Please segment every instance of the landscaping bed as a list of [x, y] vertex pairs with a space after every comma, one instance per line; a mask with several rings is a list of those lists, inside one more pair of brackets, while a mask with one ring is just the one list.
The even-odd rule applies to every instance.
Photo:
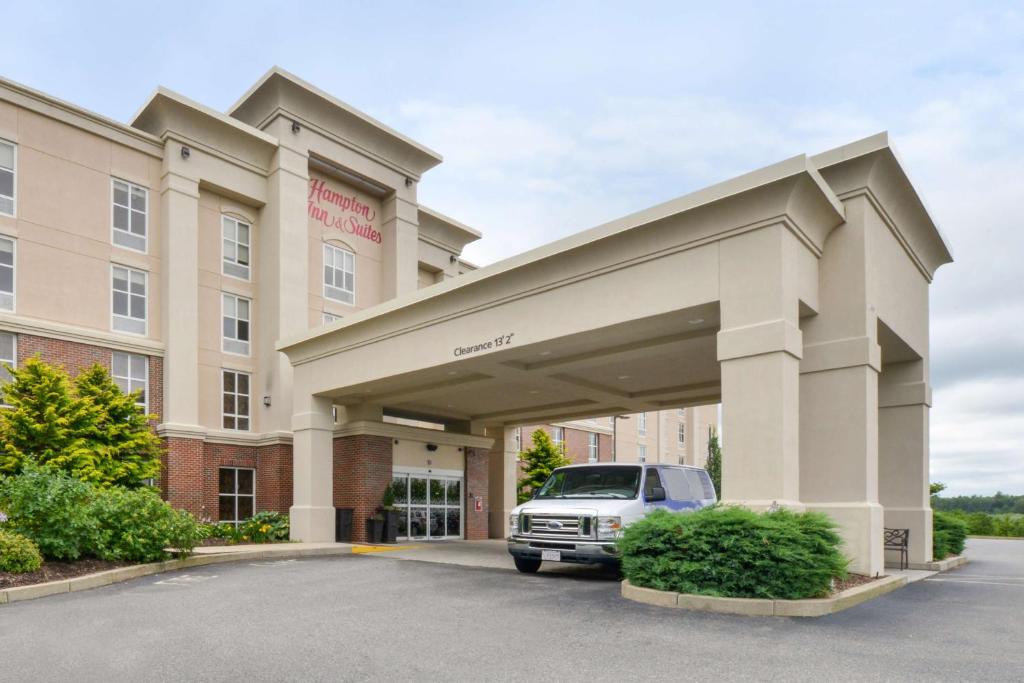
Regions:
[[0, 589], [11, 588], [74, 578], [126, 566], [131, 563], [91, 559], [85, 559], [72, 562], [46, 562], [36, 571], [21, 573], [0, 572]]

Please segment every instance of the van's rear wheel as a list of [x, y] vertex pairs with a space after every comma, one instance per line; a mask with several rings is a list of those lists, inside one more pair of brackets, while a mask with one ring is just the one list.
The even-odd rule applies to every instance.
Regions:
[[536, 573], [539, 569], [541, 565], [541, 560], [526, 558], [514, 557], [514, 562], [517, 570], [523, 573]]

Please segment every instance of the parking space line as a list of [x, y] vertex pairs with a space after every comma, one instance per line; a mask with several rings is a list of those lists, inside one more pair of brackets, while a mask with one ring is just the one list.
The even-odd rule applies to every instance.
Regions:
[[930, 578], [924, 580], [930, 582], [943, 582], [952, 583], [975, 584], [994, 585], [1007, 586], [1019, 588], [1024, 588], [1024, 584], [1020, 583], [1009, 583], [989, 581], [964, 579], [944, 578]]

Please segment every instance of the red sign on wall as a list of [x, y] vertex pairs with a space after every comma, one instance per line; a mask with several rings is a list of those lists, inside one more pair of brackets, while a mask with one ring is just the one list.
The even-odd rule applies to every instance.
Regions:
[[356, 196], [339, 192], [328, 187], [323, 179], [311, 178], [307, 204], [309, 216], [327, 227], [334, 228], [379, 244], [383, 241], [381, 233], [372, 226], [376, 218], [376, 213], [373, 208], [359, 200]]

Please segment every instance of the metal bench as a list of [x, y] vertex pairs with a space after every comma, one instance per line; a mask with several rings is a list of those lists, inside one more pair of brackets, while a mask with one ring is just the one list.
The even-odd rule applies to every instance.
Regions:
[[900, 569], [903, 570], [909, 567], [909, 529], [884, 528], [884, 550], [891, 550], [900, 552]]

